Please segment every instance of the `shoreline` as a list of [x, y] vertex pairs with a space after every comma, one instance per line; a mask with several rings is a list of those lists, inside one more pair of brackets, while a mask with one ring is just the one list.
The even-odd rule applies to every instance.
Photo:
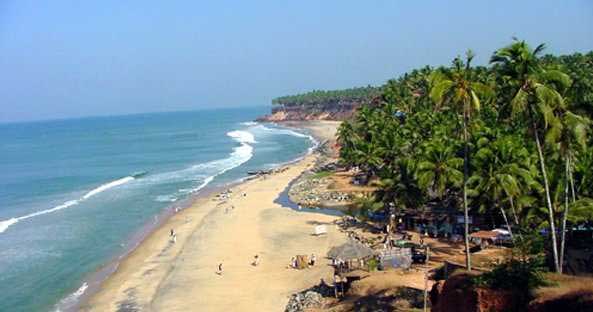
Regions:
[[[109, 287], [113, 291], [111, 280], [125, 280], [130, 274], [130, 268], [136, 263], [144, 261], [148, 256], [147, 252], [140, 249], [151, 249], [146, 247], [155, 243], [160, 240], [162, 245], [162, 234], [174, 226], [183, 226], [189, 222], [194, 231], [198, 230], [204, 220], [218, 211], [216, 206], [212, 207], [207, 204], [212, 201], [217, 192], [226, 189], [240, 189], [267, 179], [274, 179], [276, 174], [266, 177], [246, 177], [233, 182], [217, 186], [207, 187], [194, 196], [184, 200], [182, 204], [176, 203], [163, 210], [163, 214], [159, 215], [159, 222], [149, 224], [140, 230], [141, 234], [136, 240], [134, 246], [91, 275], [100, 277], [94, 280], [90, 279], [87, 291], [80, 297], [78, 303], [70, 308], [73, 309], [94, 310], [96, 298], [105, 298], [104, 293], [109, 292]], [[321, 141], [327, 138], [327, 134], [322, 135], [307, 125], [296, 126], [292, 122], [288, 127], [304, 130], [314, 138], [314, 146], [311, 150], [293, 160], [280, 165], [275, 168], [288, 168], [285, 170], [312, 163], [319, 157], [315, 151]], [[281, 199], [282, 193], [286, 193], [289, 184], [301, 174], [306, 169], [298, 170], [298, 175], [291, 178], [286, 187], [280, 191], [274, 203], [278, 204], [280, 199], [289, 202], [289, 198]], [[195, 224], [193, 217], [202, 220]], [[110, 265], [112, 269], [101, 275]], [[173, 207], [180, 207], [179, 211], [175, 212]], [[207, 206], [207, 208], [198, 209], [199, 206]], [[293, 211], [293, 207], [283, 207]], [[185, 243], [178, 242], [174, 245], [181, 245]], [[112, 303], [116, 304], [118, 302], [112, 299]], [[90, 285], [91, 280], [96, 285]], [[183, 218], [185, 222], [179, 222]], [[320, 211], [316, 213], [324, 213]], [[286, 126], [280, 123], [281, 126]]]

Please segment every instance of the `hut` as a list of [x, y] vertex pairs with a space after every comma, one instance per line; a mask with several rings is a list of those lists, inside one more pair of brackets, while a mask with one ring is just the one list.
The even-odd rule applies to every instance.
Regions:
[[344, 261], [338, 265], [340, 271], [347, 271], [356, 269], [363, 268], [365, 263], [365, 260], [375, 255], [375, 251], [359, 242], [351, 240], [346, 243], [332, 248], [328, 251], [327, 256], [332, 259]]
[[476, 231], [478, 232], [471, 233], [470, 236], [470, 241], [471, 241], [477, 245], [479, 245], [482, 249], [487, 247], [487, 246], [495, 244], [500, 233], [499, 233], [495, 231]]

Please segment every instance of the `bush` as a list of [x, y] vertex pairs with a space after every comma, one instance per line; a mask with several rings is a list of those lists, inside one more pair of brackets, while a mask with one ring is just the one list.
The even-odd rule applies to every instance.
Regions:
[[368, 272], [377, 270], [379, 263], [379, 261], [378, 260], [373, 258], [373, 259], [368, 260], [367, 263], [368, 269], [370, 271]]
[[312, 179], [319, 179], [327, 177], [331, 175], [333, 173], [329, 171], [320, 171], [311, 176]]
[[538, 258], [524, 261], [513, 259], [497, 266], [491, 271], [478, 276], [474, 278], [475, 283], [480, 286], [484, 286], [493, 289], [502, 289], [528, 293], [532, 290], [539, 287], [547, 285], [547, 283], [543, 275], [544, 271], [543, 260]]
[[537, 235], [524, 235], [523, 238], [516, 242], [516, 246], [513, 250], [513, 257], [509, 260], [495, 267], [492, 271], [484, 273], [473, 278], [472, 283], [475, 285], [497, 290], [505, 290], [512, 291], [517, 300], [517, 303], [524, 308], [533, 297], [533, 290], [539, 287], [549, 285], [545, 278], [543, 273], [547, 271], [545, 264], [545, 256], [542, 251], [543, 247], [541, 237]]

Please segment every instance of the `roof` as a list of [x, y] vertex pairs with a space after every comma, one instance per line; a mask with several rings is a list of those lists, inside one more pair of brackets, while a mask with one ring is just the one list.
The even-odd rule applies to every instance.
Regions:
[[336, 247], [332, 247], [327, 254], [327, 256], [334, 259], [339, 258], [345, 260], [365, 258], [374, 255], [374, 250], [356, 241], [351, 240], [351, 241]]
[[490, 239], [494, 239], [498, 237], [500, 233], [493, 231], [479, 231], [470, 234], [470, 237], [479, 238]]

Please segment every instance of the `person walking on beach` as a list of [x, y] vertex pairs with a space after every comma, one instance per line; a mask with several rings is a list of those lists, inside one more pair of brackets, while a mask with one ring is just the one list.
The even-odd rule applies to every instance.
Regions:
[[256, 254], [254, 257], [254, 259], [252, 263], [253, 266], [258, 266], [259, 262], [260, 262], [260, 258], [259, 255]]
[[221, 275], [222, 275], [223, 271], [223, 267], [222, 269], [223, 263], [221, 263], [223, 262], [219, 263], [216, 273], [216, 274]]
[[316, 261], [316, 257], [315, 254], [311, 254], [310, 263], [309, 262], [310, 266], [314, 266]]
[[176, 234], [174, 230], [172, 229], [171, 228], [170, 235], [170, 240], [172, 243], [176, 243]]

